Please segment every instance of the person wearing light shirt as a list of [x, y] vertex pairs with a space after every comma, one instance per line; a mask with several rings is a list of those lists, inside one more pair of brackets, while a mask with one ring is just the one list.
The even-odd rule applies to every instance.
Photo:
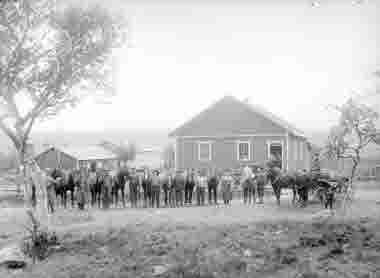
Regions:
[[232, 172], [230, 169], [226, 169], [224, 172], [220, 182], [220, 186], [221, 186], [223, 200], [225, 205], [227, 205], [231, 204], [232, 198], [232, 187], [233, 181]]
[[207, 185], [207, 177], [204, 172], [203, 172], [196, 176], [196, 184], [197, 202], [198, 206], [205, 205], [205, 193]]
[[160, 206], [160, 199], [161, 187], [161, 183], [159, 175], [159, 173], [156, 169], [156, 171], [154, 171], [152, 178], [152, 206], [153, 208], [156, 203], [156, 207], [159, 208]]

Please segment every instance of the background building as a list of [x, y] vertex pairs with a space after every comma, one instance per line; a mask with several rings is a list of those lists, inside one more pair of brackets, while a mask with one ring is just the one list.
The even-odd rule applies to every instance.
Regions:
[[229, 168], [237, 168], [243, 165], [251, 165], [255, 164], [262, 165], [271, 158], [277, 159], [282, 169], [289, 170], [310, 169], [310, 148], [306, 137], [304, 133], [261, 107], [255, 106], [246, 101], [241, 101], [231, 96], [226, 96], [169, 134], [169, 136], [175, 138], [175, 168], [179, 169], [196, 168], [216, 168], [220, 169]]

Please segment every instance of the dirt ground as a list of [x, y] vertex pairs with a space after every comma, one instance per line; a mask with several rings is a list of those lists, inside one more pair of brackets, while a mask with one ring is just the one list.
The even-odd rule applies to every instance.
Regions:
[[[355, 203], [348, 212], [343, 225], [341, 216], [333, 218], [325, 225], [316, 225], [316, 216], [321, 209], [320, 204], [314, 204], [304, 208], [296, 208], [291, 205], [289, 196], [283, 196], [281, 206], [276, 205], [273, 196], [267, 196], [264, 205], [246, 206], [239, 200], [235, 200], [229, 208], [223, 205], [215, 206], [153, 209], [111, 209], [107, 211], [96, 210], [80, 213], [76, 210], [59, 210], [52, 220], [54, 228], [62, 242], [62, 249], [36, 266], [29, 266], [22, 272], [0, 272], [0, 277], [202, 277], [258, 277], [305, 277], [380, 277], [380, 187], [376, 184], [362, 184], [357, 191]], [[25, 220], [23, 208], [8, 207], [0, 208], [0, 246], [23, 236], [21, 225]], [[337, 229], [345, 240], [337, 249], [335, 238]]]

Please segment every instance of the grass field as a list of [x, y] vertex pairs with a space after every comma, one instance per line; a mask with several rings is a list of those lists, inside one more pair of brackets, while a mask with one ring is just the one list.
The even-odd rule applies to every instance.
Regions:
[[[327, 224], [315, 224], [315, 214], [322, 209], [319, 204], [314, 204], [304, 209], [291, 207], [290, 199], [284, 196], [280, 207], [276, 206], [273, 197], [268, 196], [264, 205], [246, 206], [236, 199], [230, 207], [217, 206], [151, 209], [112, 209], [108, 211], [94, 210], [81, 214], [73, 210], [59, 210], [52, 221], [62, 243], [62, 250], [53, 254], [46, 260], [34, 266], [30, 264], [24, 271], [13, 273], [0, 270], [0, 277], [153, 277], [326, 277], [380, 277], [380, 191], [377, 184], [361, 184], [356, 195], [357, 199], [344, 220], [339, 217], [332, 218]], [[19, 208], [1, 208], [0, 213], [0, 246], [23, 236], [19, 225], [24, 221], [23, 210]], [[343, 243], [337, 245], [336, 238], [343, 239]]]

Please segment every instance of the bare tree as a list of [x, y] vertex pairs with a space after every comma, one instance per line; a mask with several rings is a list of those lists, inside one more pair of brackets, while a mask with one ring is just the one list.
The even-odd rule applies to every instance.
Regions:
[[361, 153], [366, 146], [375, 140], [377, 131], [375, 123], [379, 116], [379, 114], [367, 105], [356, 102], [350, 98], [347, 102], [340, 106], [334, 106], [334, 109], [340, 114], [338, 126], [331, 128], [324, 154], [330, 159], [337, 159], [335, 160], [347, 159], [351, 161], [352, 163], [350, 182], [346, 190], [346, 197], [353, 197], [349, 194], [353, 193], [353, 182], [355, 178], [357, 168], [361, 160]]
[[0, 129], [9, 137], [17, 151], [19, 160], [21, 165], [26, 165], [25, 153], [28, 139], [35, 122], [53, 117], [66, 108], [74, 106], [85, 96], [108, 96], [113, 94], [112, 85], [112, 59], [113, 49], [120, 46], [125, 39], [125, 23], [121, 17], [117, 17], [98, 6], [89, 6], [85, 7], [65, 5], [63, 1], [59, 2], [52, 0], [2, 0], [0, 4]]

